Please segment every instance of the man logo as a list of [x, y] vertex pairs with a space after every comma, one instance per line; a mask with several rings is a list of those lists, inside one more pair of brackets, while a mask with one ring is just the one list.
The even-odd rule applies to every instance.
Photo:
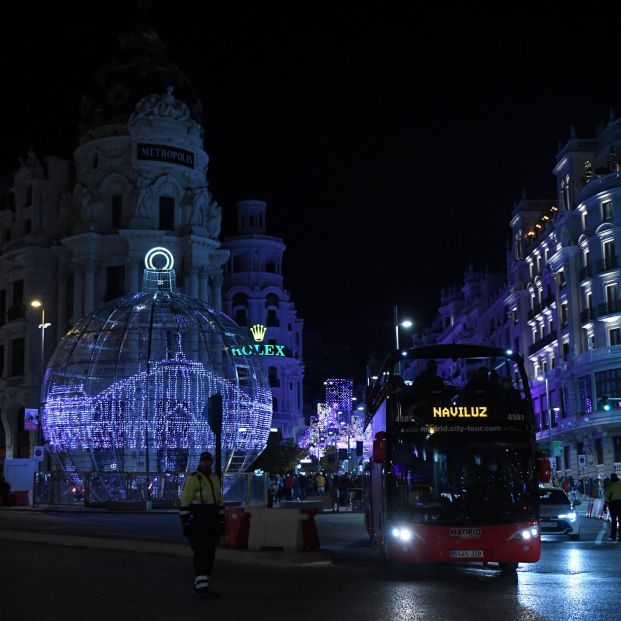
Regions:
[[266, 333], [266, 327], [260, 324], [256, 324], [249, 328], [256, 342], [262, 342]]

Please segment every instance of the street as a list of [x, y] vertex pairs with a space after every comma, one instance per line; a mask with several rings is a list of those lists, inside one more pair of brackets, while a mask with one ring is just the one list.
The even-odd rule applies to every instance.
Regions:
[[[574, 543], [563, 538], [544, 540], [542, 560], [534, 565], [521, 565], [516, 578], [501, 578], [497, 572], [472, 566], [443, 566], [412, 568], [384, 568], [364, 535], [361, 514], [319, 514], [317, 521], [323, 548], [333, 549], [337, 558], [333, 565], [298, 567], [259, 566], [232, 562], [217, 561], [213, 585], [223, 595], [220, 601], [195, 601], [191, 594], [192, 572], [190, 560], [166, 555], [145, 554], [7, 541], [2, 541], [2, 562], [0, 573], [3, 619], [45, 618], [50, 619], [192, 619], [214, 614], [220, 619], [316, 619], [319, 613], [324, 621], [340, 619], [456, 619], [593, 620], [618, 620], [618, 586], [621, 582], [621, 545], [607, 541], [607, 523], [582, 517], [583, 540]], [[0, 526], [3, 530], [21, 527], [96, 534], [104, 525], [108, 532], [135, 536], [140, 525], [151, 525], [141, 531], [154, 540], [178, 533], [175, 514], [130, 515], [1, 511]]]

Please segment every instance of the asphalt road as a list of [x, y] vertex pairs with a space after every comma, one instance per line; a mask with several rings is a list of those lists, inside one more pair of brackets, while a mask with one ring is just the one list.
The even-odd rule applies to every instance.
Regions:
[[[619, 592], [621, 581], [621, 545], [607, 541], [607, 524], [582, 517], [583, 541], [571, 542], [562, 538], [544, 541], [542, 559], [538, 564], [521, 566], [515, 578], [502, 578], [496, 571], [464, 566], [446, 566], [397, 569], [385, 569], [364, 536], [360, 514], [323, 515], [317, 518], [323, 546], [335, 550], [337, 561], [332, 567], [271, 567], [219, 562], [214, 572], [214, 587], [223, 595], [220, 601], [195, 601], [191, 594], [192, 572], [190, 560], [167, 556], [1, 541], [0, 586], [2, 619], [90, 619], [140, 620], [216, 618], [220, 621], [230, 619], [310, 620], [317, 621], [427, 619], [437, 621], [487, 620], [616, 621], [621, 618]], [[0, 529], [16, 519], [41, 525], [47, 518], [57, 530], [62, 524], [84, 529], [92, 522], [82, 514], [41, 515], [0, 512]], [[177, 516], [112, 516], [100, 513], [94, 524], [133, 530], [150, 521], [152, 532], [166, 532], [164, 525]]]

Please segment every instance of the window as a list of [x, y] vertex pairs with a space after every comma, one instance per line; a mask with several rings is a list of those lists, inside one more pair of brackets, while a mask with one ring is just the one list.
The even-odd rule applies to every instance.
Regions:
[[612, 201], [606, 201], [602, 203], [602, 218], [605, 222], [606, 221], [612, 220], [613, 216], [612, 211]]
[[582, 215], [582, 227], [584, 232], [586, 233], [587, 227], [587, 216], [586, 212], [583, 212]]
[[12, 228], [8, 227], [4, 229], [3, 238], [4, 242], [9, 242], [11, 239], [11, 229]]
[[606, 302], [607, 312], [616, 312], [617, 294], [617, 287], [616, 283], [611, 285], [607, 285], [605, 289]]
[[159, 198], [159, 230], [174, 230], [175, 227], [174, 218], [175, 203], [174, 198], [163, 196]]
[[595, 443], [596, 463], [599, 465], [604, 464], [603, 445], [602, 439], [597, 439], [596, 438]]
[[563, 302], [561, 305], [561, 326], [563, 327], [567, 326], [568, 322], [568, 306], [567, 302]]
[[272, 273], [276, 273], [276, 263], [274, 262], [267, 262], [265, 265], [265, 272]]
[[537, 269], [537, 273], [539, 273], [541, 272], [542, 262], [541, 257], [539, 254], [536, 258]]
[[104, 297], [104, 301], [108, 301], [120, 297], [124, 294], [125, 286], [125, 266], [113, 266], [111, 267], [107, 267], [107, 286], [106, 293]]
[[610, 240], [603, 243], [604, 267], [605, 269], [609, 269], [615, 267], [615, 258], [616, 260], [615, 251], [615, 244], [613, 240]]
[[23, 280], [13, 282], [13, 307], [19, 307], [23, 305], [23, 292], [24, 288], [23, 284]]
[[25, 338], [18, 338], [11, 341], [12, 352], [11, 365], [11, 376], [20, 376], [24, 374], [25, 358]]
[[565, 360], [566, 361], [569, 354], [569, 344], [568, 342], [564, 342], [562, 346], [562, 350], [563, 360]]
[[5, 324], [6, 319], [6, 289], [2, 289], [0, 292], [0, 326]]
[[563, 455], [564, 461], [564, 469], [570, 469], [571, 465], [570, 454], [570, 446], [568, 445], [564, 445]]
[[247, 324], [247, 316], [246, 309], [244, 308], [237, 308], [235, 311], [235, 322], [240, 326], [246, 326]]
[[4, 345], [0, 345], [0, 377], [3, 377], [4, 373], [4, 363], [5, 349]]
[[561, 269], [558, 273], [558, 277], [559, 287], [561, 289], [566, 286], [566, 282], [565, 271]]
[[592, 392], [592, 384], [590, 375], [586, 375], [578, 378], [578, 383], [579, 389], [581, 410], [580, 414], [583, 415], [589, 414], [593, 411]]
[[274, 309], [268, 309], [267, 314], [267, 322], [266, 320], [267, 326], [270, 326], [275, 327], [279, 326], [279, 321], [277, 315], [277, 311]]
[[274, 367], [269, 367], [268, 373], [270, 386], [273, 387], [278, 387], [280, 386], [280, 382], [277, 375], [277, 369]]
[[609, 343], [612, 347], [612, 345], [617, 345], [621, 344], [621, 329], [619, 328], [614, 328], [609, 331]]
[[513, 324], [515, 324], [519, 323], [519, 313], [517, 308], [514, 308], [512, 311], [512, 316]]
[[612, 439], [613, 443], [614, 461], [616, 463], [621, 463], [621, 436], [614, 436]]
[[583, 265], [585, 268], [589, 267], [590, 263], [590, 252], [587, 250], [586, 249], [583, 253]]
[[122, 196], [118, 195], [113, 195], [111, 199], [111, 204], [112, 228], [117, 229], [121, 228], [122, 216]]
[[24, 235], [31, 233], [31, 220], [26, 218], [23, 222], [23, 231]]
[[602, 371], [595, 373], [596, 393], [598, 398], [603, 395], [616, 396], [621, 395], [621, 368]]

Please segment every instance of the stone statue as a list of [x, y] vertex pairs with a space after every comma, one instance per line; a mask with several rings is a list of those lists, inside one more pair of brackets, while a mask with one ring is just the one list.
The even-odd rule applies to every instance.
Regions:
[[207, 231], [207, 235], [211, 238], [216, 239], [218, 238], [221, 230], [222, 212], [221, 206], [214, 199], [209, 204], [204, 221], [204, 227]]
[[81, 218], [83, 223], [88, 224], [92, 223], [96, 220], [97, 200], [97, 196], [95, 192], [79, 184], [76, 184], [73, 197], [76, 205], [80, 210]]
[[149, 95], [138, 102], [130, 119], [130, 123], [139, 116], [150, 117], [158, 116], [164, 118], [169, 118], [182, 121], [190, 121], [190, 110], [184, 102], [174, 99], [172, 86], [168, 86], [165, 93], [161, 95]]
[[140, 218], [151, 218], [151, 206], [153, 202], [153, 191], [149, 180], [143, 177], [138, 177], [138, 194], [135, 217]]
[[197, 189], [193, 193], [193, 201], [192, 214], [190, 220], [191, 225], [199, 227], [204, 227], [205, 213], [206, 208], [211, 199], [211, 195], [207, 187], [202, 187]]

